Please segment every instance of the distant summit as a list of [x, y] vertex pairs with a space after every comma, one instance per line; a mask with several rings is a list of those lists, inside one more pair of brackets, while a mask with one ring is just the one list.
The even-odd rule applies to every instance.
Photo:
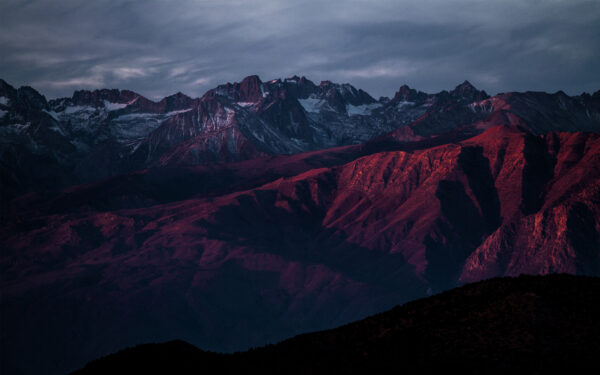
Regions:
[[489, 98], [489, 95], [485, 91], [476, 89], [469, 81], [465, 80], [462, 84], [458, 85], [454, 90], [450, 91], [450, 94], [454, 96], [470, 102], [479, 101]]
[[[377, 100], [364, 91], [346, 83], [341, 84], [326, 80], [316, 84], [304, 76], [297, 75], [265, 81], [255, 74], [237, 82], [220, 85], [210, 90], [200, 98], [191, 98], [180, 92], [156, 102], [132, 91], [114, 89], [78, 90], [71, 97], [48, 100], [31, 87], [14, 88], [4, 80], [0, 81], [0, 124], [3, 128], [5, 162], [8, 167], [7, 197], [36, 187], [57, 188], [141, 169], [163, 166], [186, 166], [245, 160], [263, 155], [288, 154], [363, 143], [375, 139], [397, 142], [415, 141], [452, 132], [462, 127], [470, 128], [459, 139], [505, 120], [512, 124], [524, 123], [537, 134], [552, 131], [595, 130], [598, 122], [594, 114], [600, 112], [599, 94], [570, 97], [564, 94], [524, 93], [507, 93], [492, 98], [466, 81], [449, 91], [430, 94], [402, 85], [391, 100], [384, 98]], [[43, 171], [55, 170], [54, 178]], [[37, 160], [43, 158], [45, 167]]]

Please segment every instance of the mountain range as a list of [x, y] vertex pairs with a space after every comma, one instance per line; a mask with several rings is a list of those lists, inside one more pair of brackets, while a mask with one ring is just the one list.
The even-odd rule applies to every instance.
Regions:
[[408, 143], [446, 136], [463, 138], [498, 124], [521, 125], [537, 135], [553, 131], [596, 131], [598, 121], [600, 92], [571, 97], [561, 92], [550, 94], [535, 92], [500, 94], [492, 98], [466, 81], [450, 91], [429, 95], [402, 85], [392, 99], [386, 98], [374, 99], [367, 93], [348, 84], [340, 84], [324, 81], [317, 85], [303, 76], [262, 82], [258, 76], [249, 76], [239, 83], [220, 85], [195, 100], [179, 92], [155, 103], [134, 92], [126, 90], [112, 90], [76, 91], [71, 98], [48, 100], [31, 87], [14, 88], [0, 78], [0, 134], [3, 140], [0, 164], [3, 181], [2, 198], [4, 202], [25, 192], [60, 188], [153, 167], [191, 166], [247, 160], [268, 155], [300, 153], [313, 150], [364, 143], [380, 135], [382, 142]]
[[465, 284], [494, 277], [563, 272], [600, 277], [600, 92], [570, 97], [564, 93], [514, 92], [489, 96], [466, 81], [452, 90], [429, 95], [402, 85], [393, 98], [376, 98], [348, 84], [314, 83], [302, 76], [263, 82], [255, 75], [236, 83], [218, 86], [197, 99], [179, 93], [155, 102], [128, 90], [76, 91], [71, 98], [48, 100], [31, 87], [14, 88], [0, 79], [0, 163], [2, 218], [0, 241], [2, 343], [3, 373], [61, 373], [81, 367], [89, 360], [138, 343], [181, 339], [210, 351], [236, 351], [275, 342], [305, 332], [331, 328], [378, 313], [396, 305]]

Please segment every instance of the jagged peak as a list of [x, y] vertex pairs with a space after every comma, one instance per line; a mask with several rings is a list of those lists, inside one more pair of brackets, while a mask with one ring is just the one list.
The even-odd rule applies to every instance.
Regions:
[[76, 90], [73, 94], [71, 100], [76, 104], [81, 104], [98, 105], [105, 100], [114, 103], [126, 103], [143, 96], [135, 92], [130, 90], [109, 89], [103, 88], [105, 89], [85, 90]]
[[474, 86], [466, 79], [464, 82], [456, 86], [453, 90], [449, 92], [451, 95], [456, 96], [466, 97], [471, 100], [482, 100], [490, 97], [484, 90], [479, 90]]
[[262, 84], [262, 82], [259, 76], [257, 75], [250, 75], [246, 77], [240, 82], [240, 85], [247, 84]]
[[427, 94], [417, 90], [409, 87], [407, 84], [403, 84], [395, 94], [392, 101], [397, 102], [402, 102], [406, 101], [411, 102], [417, 102], [425, 100]]
[[569, 95], [567, 95], [563, 90], [559, 90], [555, 92], [554, 95], [557, 96], [565, 97], [569, 97]]
[[185, 94], [180, 91], [179, 91], [174, 94], [168, 96], [163, 99], [164, 100], [170, 98], [179, 98], [190, 99], [192, 98]]
[[7, 97], [12, 97], [16, 94], [17, 90], [3, 79], [0, 79], [0, 96]]
[[13, 91], [16, 89], [6, 81], [5, 80], [0, 78], [0, 90], [5, 91], [5, 90], [9, 90]]
[[180, 91], [176, 93], [166, 97], [161, 100], [158, 104], [164, 105], [164, 110], [167, 111], [186, 109], [192, 105], [195, 100]]
[[256, 101], [260, 100], [263, 95], [264, 91], [263, 87], [263, 83], [258, 75], [251, 75], [246, 77], [241, 81], [237, 90], [238, 92], [234, 94], [236, 95], [238, 100], [251, 101]]
[[[291, 76], [293, 77], [285, 78], [284, 81], [288, 82], [290, 81], [294, 82], [295, 81], [297, 82], [301, 80], [301, 77], [300, 77], [296, 75]], [[302, 78], [304, 78], [303, 76]]]
[[359, 92], [358, 91], [352, 84], [348, 83], [336, 83], [329, 80], [325, 80], [320, 82], [319, 86], [323, 88], [333, 88], [340, 92], [341, 93], [347, 93], [349, 92], [355, 95]]
[[298, 75], [294, 75], [291, 77], [286, 78], [285, 77], [284, 82], [289, 83], [295, 83], [300, 86], [306, 86], [306, 85], [310, 86], [314, 86], [316, 87], [315, 83], [309, 79], [305, 76], [303, 76], [299, 77]]
[[456, 87], [469, 87], [475, 89], [477, 89], [467, 80], [464, 81], [459, 85]]
[[465, 80], [465, 81], [455, 87], [454, 90], [450, 91], [450, 93], [462, 93], [472, 92], [476, 92], [480, 91], [467, 80]]
[[301, 77], [299, 82], [302, 83], [309, 83], [313, 85], [314, 85], [314, 82], [306, 77], [304, 76]]
[[29, 86], [23, 86], [16, 90], [19, 101], [26, 103], [26, 105], [35, 107], [40, 108], [46, 108], [48, 105], [47, 101], [44, 95], [40, 94], [37, 90]]
[[416, 93], [416, 90], [411, 88], [406, 84], [403, 84], [396, 93], [395, 95], [396, 97], [401, 96], [407, 96], [411, 94], [412, 93]]
[[233, 82], [235, 83], [228, 82], [225, 84], [220, 85], [206, 92], [201, 99], [206, 100], [213, 98], [216, 96], [220, 96], [228, 98], [229, 100], [254, 102], [258, 101], [263, 97], [264, 91], [264, 84], [258, 75], [250, 75], [243, 78], [241, 82]]

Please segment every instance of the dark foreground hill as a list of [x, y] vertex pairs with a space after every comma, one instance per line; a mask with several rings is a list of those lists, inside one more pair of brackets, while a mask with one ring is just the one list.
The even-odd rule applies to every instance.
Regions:
[[472, 284], [397, 307], [391, 310], [339, 328], [295, 337], [278, 344], [235, 354], [219, 354], [203, 351], [182, 341], [143, 345], [127, 349], [92, 362], [74, 374], [81, 375], [119, 373], [164, 373], [177, 374], [236, 373], [291, 374], [410, 373], [503, 373], [598, 373], [600, 366], [597, 357], [600, 346], [600, 278], [554, 274], [546, 276], [521, 276], [517, 278], [499, 278]]

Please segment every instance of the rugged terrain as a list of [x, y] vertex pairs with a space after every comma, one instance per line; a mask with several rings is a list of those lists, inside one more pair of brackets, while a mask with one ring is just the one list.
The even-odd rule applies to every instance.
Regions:
[[349, 85], [323, 82], [319, 85], [300, 77], [264, 82], [252, 75], [239, 83], [222, 85], [193, 100], [180, 93], [154, 103], [131, 91], [108, 90], [78, 91], [70, 98], [49, 100], [29, 87], [15, 89], [0, 81], [0, 117], [3, 226], [0, 230], [1, 317], [2, 345], [3, 368], [10, 373], [58, 373], [75, 369], [91, 359], [139, 343], [183, 339], [206, 350], [232, 351], [272, 343], [300, 333], [335, 327], [433, 293], [490, 277], [563, 272], [582, 275], [600, 275], [600, 92], [571, 97], [561, 93], [506, 93], [491, 97], [466, 82], [449, 91], [427, 94], [402, 86], [393, 98], [375, 99]]
[[238, 83], [221, 85], [197, 99], [178, 93], [155, 102], [129, 90], [77, 90], [71, 97], [48, 100], [31, 87], [15, 88], [0, 79], [0, 134], [1, 138], [0, 173], [3, 182], [0, 199], [5, 202], [25, 192], [51, 190], [147, 168], [203, 165], [253, 159], [264, 155], [289, 154], [361, 143], [395, 130], [378, 141], [386, 144], [425, 141], [442, 136], [443, 142], [456, 137], [463, 139], [493, 125], [504, 124], [521, 124], [537, 135], [551, 131], [595, 131], [600, 120], [600, 92], [570, 97], [561, 92], [550, 94], [535, 92], [500, 94], [492, 98], [466, 81], [452, 90], [429, 95], [402, 85], [393, 98], [375, 99], [365, 92], [350, 85], [324, 81], [317, 85], [303, 76], [262, 82], [258, 76], [250, 76]]

